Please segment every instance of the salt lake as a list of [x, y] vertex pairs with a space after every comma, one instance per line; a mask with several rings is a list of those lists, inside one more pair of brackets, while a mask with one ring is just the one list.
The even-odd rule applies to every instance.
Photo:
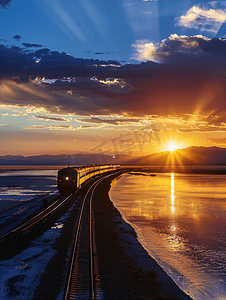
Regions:
[[[114, 181], [109, 193], [111, 199], [126, 221], [132, 225], [138, 234], [139, 240], [149, 253], [165, 270], [183, 290], [195, 300], [226, 300], [226, 294], [226, 185], [226, 175], [208, 174], [184, 174], [176, 173], [156, 173], [156, 176], [152, 176], [148, 173], [139, 176], [127, 173], [121, 176], [119, 180]], [[26, 169], [0, 170], [0, 212], [11, 207], [22, 204], [27, 205], [36, 198], [42, 205], [42, 198], [57, 192], [56, 179], [57, 171], [64, 166], [47, 167], [43, 170], [35, 170], [30, 167]]]
[[109, 195], [114, 204], [121, 213], [124, 219], [134, 227], [142, 244], [148, 252], [165, 270], [181, 288], [195, 300], [226, 300], [226, 201], [226, 175], [166, 173], [157, 173], [155, 177], [147, 173], [140, 176], [127, 173], [113, 183]]

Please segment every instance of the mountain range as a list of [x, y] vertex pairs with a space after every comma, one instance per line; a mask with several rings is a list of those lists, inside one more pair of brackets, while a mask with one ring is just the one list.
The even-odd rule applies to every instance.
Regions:
[[118, 164], [142, 166], [181, 166], [179, 165], [188, 166], [200, 165], [199, 166], [211, 165], [213, 166], [226, 165], [226, 148], [212, 147], [197, 147], [193, 146], [187, 148], [179, 149], [173, 152], [167, 151], [152, 154], [147, 156], [137, 157], [123, 154], [112, 156], [113, 155], [94, 154], [54, 155], [48, 155], [30, 156], [26, 157], [21, 155], [17, 156], [5, 155], [7, 156], [0, 156], [0, 165], [67, 165], [71, 166], [76, 165], [105, 164]]
[[167, 151], [156, 153], [137, 159], [133, 164], [138, 165], [145, 166], [143, 165], [152, 166], [181, 166], [179, 165], [188, 166], [199, 165], [203, 166], [208, 165], [226, 165], [226, 148], [212, 147], [197, 147], [194, 146], [190, 147], [176, 150], [173, 152]]
[[48, 155], [28, 156], [16, 155], [18, 156], [8, 155], [4, 156], [0, 156], [0, 165], [66, 165], [70, 166], [79, 165], [86, 165], [109, 164], [123, 164], [131, 162], [131, 156], [122, 154], [113, 156], [112, 155], [96, 154], [81, 154], [67, 155], [63, 154], [61, 155]]

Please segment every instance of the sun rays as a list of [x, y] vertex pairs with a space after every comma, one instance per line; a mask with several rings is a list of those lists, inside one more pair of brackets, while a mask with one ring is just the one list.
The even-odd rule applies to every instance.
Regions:
[[164, 147], [165, 145], [165, 151], [170, 151], [172, 153], [178, 149], [182, 149], [181, 144], [180, 146], [181, 142], [180, 144], [176, 139], [177, 138], [172, 138], [171, 136], [170, 140], [168, 140], [166, 141]]
[[178, 150], [178, 148], [177, 144], [173, 141], [169, 141], [171, 142], [167, 145], [167, 151], [170, 151], [171, 153], [175, 151], [177, 148]]
[[180, 145], [175, 139], [172, 139], [166, 143], [165, 146], [166, 150], [168, 153], [166, 161], [166, 167], [178, 167], [183, 168], [187, 161], [192, 161], [192, 157], [188, 157], [190, 156], [187, 154], [186, 155], [186, 151], [181, 151], [182, 147]]

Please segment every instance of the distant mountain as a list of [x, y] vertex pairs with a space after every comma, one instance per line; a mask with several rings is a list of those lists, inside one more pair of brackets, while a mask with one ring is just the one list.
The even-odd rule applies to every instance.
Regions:
[[128, 155], [115, 155], [115, 156], [100, 154], [75, 154], [73, 155], [50, 155], [28, 156], [29, 157], [21, 156], [13, 156], [9, 155], [5, 156], [0, 156], [0, 165], [67, 165], [71, 166], [78, 165], [82, 165], [105, 164], [126, 164], [135, 158]]
[[226, 148], [212, 147], [196, 147], [192, 146], [187, 148], [177, 150], [172, 153], [168, 151], [153, 154], [140, 158], [133, 162], [135, 165], [146, 166], [177, 166], [184, 165], [182, 166], [203, 165], [201, 166], [208, 165], [226, 165]]
[[81, 165], [106, 164], [117, 164], [141, 166], [181, 166], [179, 165], [187, 166], [202, 165], [200, 166], [210, 165], [214, 166], [221, 165], [226, 165], [226, 148], [212, 147], [187, 147], [189, 148], [179, 149], [173, 152], [167, 151], [137, 158], [129, 155], [122, 154], [113, 156], [101, 154], [85, 154], [63, 155], [51, 155], [29, 156], [28, 157], [22, 156], [13, 156], [9, 155], [5, 156], [0, 156], [0, 165], [70, 165], [68, 166]]

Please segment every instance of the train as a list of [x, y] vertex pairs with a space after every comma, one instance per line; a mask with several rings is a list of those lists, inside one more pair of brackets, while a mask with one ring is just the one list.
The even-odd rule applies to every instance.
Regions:
[[120, 165], [89, 165], [91, 166], [71, 167], [64, 168], [58, 171], [57, 186], [58, 189], [61, 194], [67, 193], [73, 191], [75, 191], [82, 187], [83, 184], [94, 177], [101, 174], [119, 169], [120, 169]]

